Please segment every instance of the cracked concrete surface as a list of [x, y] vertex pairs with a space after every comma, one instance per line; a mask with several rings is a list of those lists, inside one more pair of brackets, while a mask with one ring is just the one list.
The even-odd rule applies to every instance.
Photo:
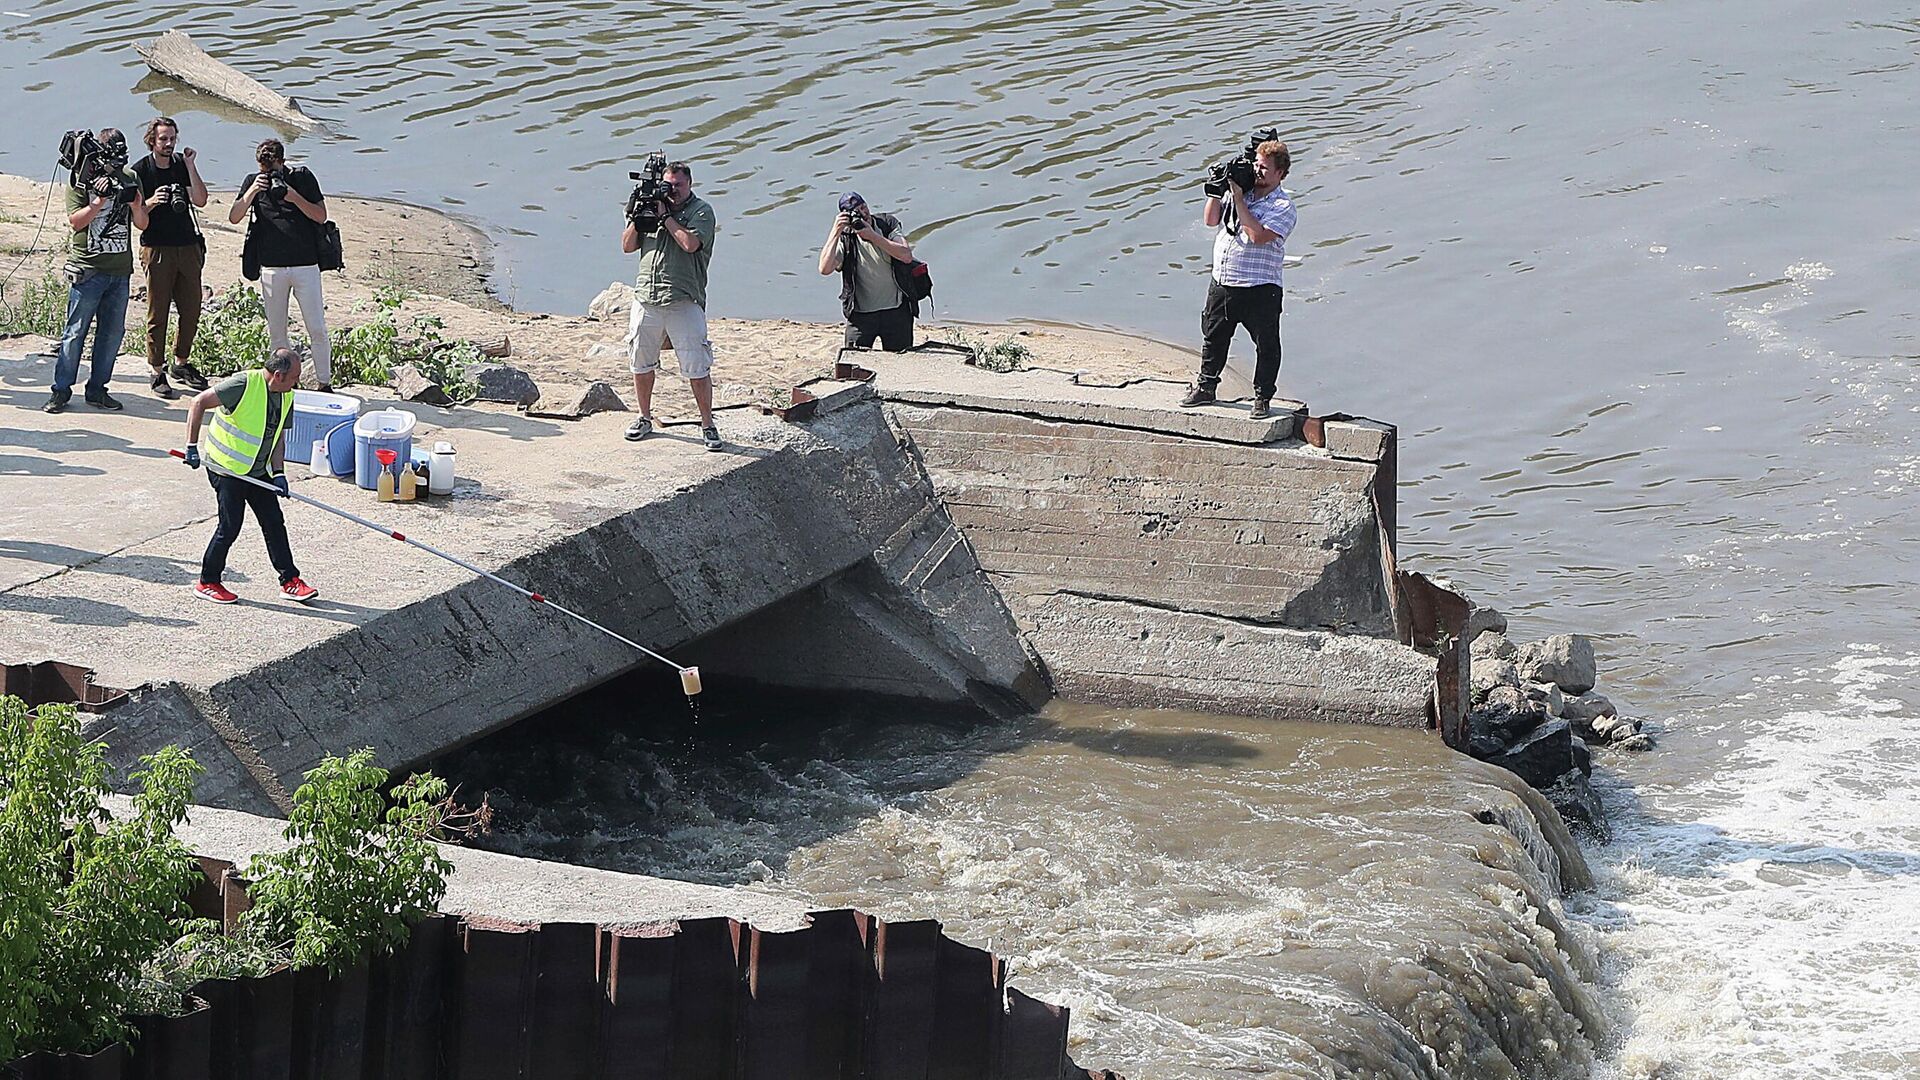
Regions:
[[[134, 700], [94, 722], [117, 765], [172, 741], [188, 744], [210, 768], [198, 794], [202, 802], [270, 813], [321, 755], [367, 746], [390, 768], [430, 758], [652, 660], [460, 568], [309, 506], [287, 506], [295, 559], [322, 596], [308, 607], [279, 601], [258, 531], [249, 525], [233, 549], [227, 579], [243, 603], [212, 606], [191, 595], [214, 501], [205, 477], [164, 454], [184, 440], [185, 401], [160, 402], [129, 386], [125, 413], [39, 413], [49, 359], [0, 360], [1, 440], [23, 450], [7, 486], [6, 579], [0, 585], [0, 661], [58, 659], [94, 669], [97, 683], [137, 690]], [[415, 442], [446, 438], [458, 447], [461, 480], [453, 496], [420, 504], [380, 504], [348, 481], [291, 473], [297, 491], [389, 525], [542, 593], [666, 655], [868, 561], [929, 508], [933, 493], [899, 448], [871, 400], [796, 427], [738, 409], [721, 414], [729, 452], [710, 454], [693, 438], [667, 433], [630, 445], [615, 413], [566, 424], [496, 410], [411, 407], [421, 419]], [[967, 562], [958, 578], [894, 589], [886, 602], [910, 615], [915, 593], [958, 588], [971, 621], [905, 617], [879, 631], [905, 656], [957, 655], [949, 682], [924, 688], [931, 696], [967, 696], [972, 683], [1031, 689], [1037, 681], [997, 600]], [[912, 677], [895, 680], [903, 693], [924, 689]], [[682, 707], [678, 699], [635, 707]]]
[[[458, 447], [461, 482], [453, 496], [420, 504], [379, 504], [349, 482], [292, 471], [296, 490], [392, 526], [526, 586], [670, 657], [776, 685], [859, 689], [1000, 708], [1039, 702], [1053, 689], [1092, 700], [1397, 724], [1416, 723], [1434, 662], [1394, 643], [1374, 494], [1391, 479], [1379, 462], [1309, 448], [1295, 438], [1293, 414], [1255, 422], [1230, 409], [1174, 409], [1175, 388], [1151, 380], [1099, 388], [1044, 370], [997, 376], [940, 356], [869, 354], [879, 400], [854, 387], [842, 406], [795, 426], [739, 409], [721, 413], [729, 452], [713, 455], [677, 431], [626, 444], [617, 413], [565, 424], [495, 408], [421, 408], [416, 443], [446, 438]], [[205, 478], [165, 455], [184, 440], [185, 401], [161, 402], [126, 384], [124, 413], [39, 413], [51, 358], [0, 359], [0, 451], [8, 525], [0, 544], [0, 662], [64, 661], [95, 669], [97, 683], [137, 690], [133, 701], [94, 722], [118, 765], [172, 741], [189, 746], [209, 769], [201, 801], [272, 814], [321, 755], [364, 747], [395, 769], [443, 753], [652, 660], [466, 571], [309, 506], [287, 507], [296, 560], [322, 597], [309, 607], [279, 602], [258, 530], [249, 526], [232, 552], [227, 580], [244, 602], [210, 606], [191, 595], [214, 504]], [[1391, 429], [1356, 427], [1391, 461]], [[678, 697], [634, 708], [681, 708]]]

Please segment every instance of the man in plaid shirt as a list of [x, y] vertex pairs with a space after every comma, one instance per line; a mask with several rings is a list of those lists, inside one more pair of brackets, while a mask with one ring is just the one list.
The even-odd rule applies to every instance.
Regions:
[[1189, 407], [1213, 403], [1235, 329], [1244, 326], [1256, 345], [1255, 400], [1249, 415], [1256, 419], [1268, 418], [1281, 362], [1279, 322], [1282, 306], [1282, 270], [1285, 242], [1297, 219], [1291, 195], [1280, 186], [1290, 168], [1290, 153], [1284, 142], [1269, 139], [1257, 146], [1253, 188], [1248, 191], [1228, 181], [1223, 195], [1209, 189], [1204, 210], [1204, 223], [1216, 229], [1212, 275], [1201, 320], [1203, 343], [1199, 374], [1180, 404]]

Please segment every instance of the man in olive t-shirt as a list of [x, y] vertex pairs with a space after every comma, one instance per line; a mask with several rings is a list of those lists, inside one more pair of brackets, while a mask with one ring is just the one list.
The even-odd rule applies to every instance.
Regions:
[[[51, 395], [43, 408], [50, 414], [66, 410], [90, 329], [94, 338], [85, 401], [95, 408], [113, 411], [123, 408], [107, 391], [123, 338], [133, 262], [132, 226], [146, 227], [147, 218], [134, 175], [125, 168], [126, 138], [118, 129], [103, 128], [95, 138], [102, 148], [101, 159], [120, 162], [117, 173], [96, 176], [85, 190], [69, 186], [64, 194], [71, 234], [65, 274], [70, 283], [69, 308], [54, 372]], [[121, 201], [128, 185], [132, 192], [132, 201]]]
[[622, 236], [622, 251], [640, 255], [627, 341], [640, 416], [626, 430], [628, 440], [642, 439], [653, 429], [652, 394], [664, 341], [671, 340], [681, 374], [687, 378], [701, 417], [703, 442], [710, 452], [724, 449], [712, 414], [712, 350], [705, 313], [709, 264], [717, 226], [713, 208], [694, 194], [690, 167], [685, 161], [668, 164], [664, 175], [673, 196], [658, 207], [661, 225], [645, 235], [630, 221]]

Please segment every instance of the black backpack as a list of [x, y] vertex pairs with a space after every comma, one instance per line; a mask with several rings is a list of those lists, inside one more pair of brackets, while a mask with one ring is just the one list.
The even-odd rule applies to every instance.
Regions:
[[896, 283], [908, 301], [915, 303], [929, 298], [933, 290], [933, 285], [928, 264], [920, 260], [904, 261], [894, 259], [891, 267]]

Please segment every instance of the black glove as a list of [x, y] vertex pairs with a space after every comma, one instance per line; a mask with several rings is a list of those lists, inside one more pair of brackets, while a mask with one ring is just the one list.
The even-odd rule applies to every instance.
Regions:
[[185, 449], [184, 462], [188, 467], [196, 469], [200, 468], [201, 464], [201, 457], [199, 452], [197, 446], [190, 446]]
[[270, 480], [277, 488], [281, 497], [288, 497], [290, 494], [289, 482], [285, 473], [271, 476]]

